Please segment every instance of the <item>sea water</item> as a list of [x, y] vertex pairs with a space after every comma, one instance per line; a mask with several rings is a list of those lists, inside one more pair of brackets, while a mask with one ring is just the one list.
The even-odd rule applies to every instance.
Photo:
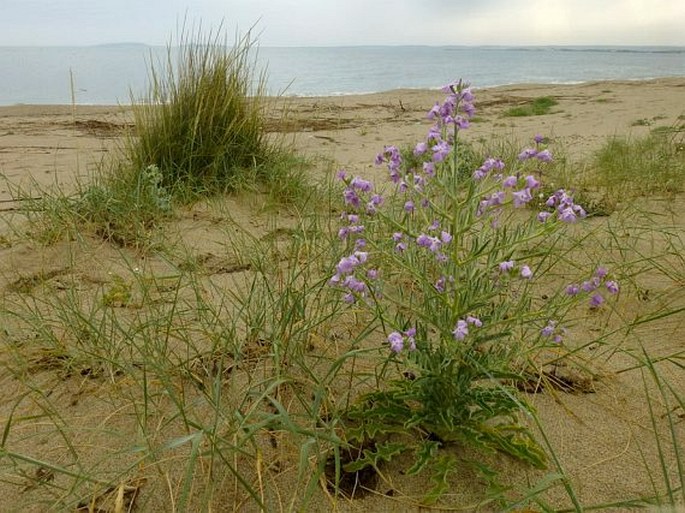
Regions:
[[[461, 77], [478, 87], [523, 83], [575, 83], [588, 81], [618, 79], [634, 80], [685, 75], [685, 47], [563, 47], [350, 46], [344, 47], [257, 48], [256, 69], [266, 71], [268, 93], [298, 96], [324, 96], [385, 91], [400, 88], [436, 88]], [[74, 101], [79, 104], [106, 104], [129, 103], [131, 98], [142, 99], [148, 87], [150, 62], [162, 68], [168, 57], [167, 48], [133, 44], [118, 44], [86, 47], [0, 47], [0, 105], [27, 104], [68, 104]]]

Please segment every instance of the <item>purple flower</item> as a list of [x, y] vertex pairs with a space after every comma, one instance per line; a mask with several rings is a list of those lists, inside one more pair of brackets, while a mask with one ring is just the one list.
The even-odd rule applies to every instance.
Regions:
[[556, 329], [556, 321], [552, 320], [550, 320], [546, 326], [541, 330], [541, 335], [545, 337], [551, 337], [554, 333]]
[[460, 129], [465, 130], [463, 129], [468, 129], [470, 125], [470, 123], [467, 119], [463, 117], [458, 115], [452, 119], [452, 122]]
[[404, 252], [407, 248], [407, 243], [405, 242], [400, 242], [395, 246], [395, 250], [399, 252]]
[[515, 263], [513, 260], [507, 260], [509, 261], [504, 261], [499, 264], [499, 270], [504, 273], [513, 270]]
[[495, 169], [500, 170], [504, 168], [504, 162], [500, 160], [490, 157], [485, 160], [482, 166], [475, 171], [473, 175], [474, 179], [479, 180], [484, 179], [491, 170]]
[[427, 117], [430, 121], [439, 115], [440, 107], [439, 103], [437, 101], [429, 111]]
[[596, 290], [599, 285], [599, 280], [593, 279], [592, 280], [586, 281], [583, 282], [580, 287], [582, 289], [586, 292], [591, 292], [594, 290]]
[[608, 273], [608, 271], [605, 267], [601, 266], [600, 266], [596, 269], [594, 274], [596, 278], [602, 279], [606, 277]]
[[607, 281], [606, 283], [606, 287], [609, 293], [614, 294], [616, 294], [620, 291], [619, 286], [617, 282], [612, 280], [613, 281]]
[[403, 239], [403, 234], [400, 232], [396, 232], [392, 234], [392, 239], [394, 242], [398, 242]]
[[441, 141], [432, 147], [433, 155], [432, 159], [434, 163], [438, 163], [444, 161], [450, 151], [450, 147], [448, 143], [444, 141]]
[[558, 214], [558, 218], [563, 222], [568, 223], [574, 223], [577, 219], [576, 215], [572, 208], [565, 208], [560, 210]]
[[506, 188], [512, 188], [516, 186], [518, 182], [518, 177], [513, 175], [511, 175], [504, 179], [502, 183], [502, 186]]
[[445, 231], [442, 231], [440, 237], [441, 240], [443, 244], [449, 244], [453, 239], [452, 235], [449, 233]]
[[506, 196], [504, 191], [498, 191], [493, 193], [490, 197], [488, 201], [489, 202], [489, 206], [498, 206], [503, 204]]
[[346, 293], [343, 297], [343, 301], [346, 303], [351, 304], [355, 302], [355, 296], [350, 292], [348, 293]]
[[526, 185], [527, 189], [534, 189], [539, 187], [540, 186], [540, 182], [533, 177], [535, 176], [529, 175], [525, 177]]
[[518, 155], [518, 159], [522, 161], [527, 160], [536, 156], [537, 154], [537, 150], [533, 148], [526, 148]]
[[344, 181], [346, 178], [346, 172], [344, 169], [340, 169], [336, 174], [336, 178], [339, 180]]
[[579, 217], [582, 219], [586, 217], [587, 215], [586, 211], [579, 205], [573, 205], [573, 207], [572, 207], [574, 211], [577, 215]]
[[352, 256], [344, 257], [340, 260], [336, 267], [337, 273], [341, 275], [349, 274], [353, 272], [354, 270], [360, 263], [359, 259], [353, 255]]
[[542, 223], [546, 222], [552, 215], [552, 213], [548, 212], [539, 212], [537, 216], [537, 220]]
[[345, 203], [351, 205], [355, 208], [358, 208], [360, 205], [360, 199], [354, 189], [348, 187], [343, 191], [343, 195]]
[[342, 285], [347, 288], [352, 292], [361, 293], [365, 292], [366, 288], [366, 284], [362, 281], [361, 281], [354, 277], [354, 275], [350, 275], [345, 278]]
[[465, 102], [469, 103], [473, 102], [474, 98], [474, 96], [470, 87], [466, 87], [461, 91], [460, 96], [460, 98]]
[[354, 244], [355, 248], [362, 248], [366, 246], [366, 244], [367, 244], [365, 239], [357, 239]]
[[373, 187], [371, 182], [363, 179], [360, 177], [356, 176], [350, 181], [350, 186], [363, 192], [370, 192]]
[[464, 113], [470, 118], [474, 116], [476, 109], [473, 105], [473, 104], [467, 101], [464, 102], [466, 103], [462, 103], [461, 108]]
[[387, 340], [390, 345], [391, 351], [398, 353], [402, 351], [404, 344], [404, 337], [398, 332], [393, 332], [388, 335]]
[[421, 247], [430, 247], [433, 239], [431, 236], [424, 234], [420, 234], [416, 239], [416, 244]]
[[415, 207], [413, 201], [409, 200], [404, 204], [404, 208], [405, 212], [411, 213], [414, 211]]
[[478, 318], [474, 316], [468, 315], [466, 319], [467, 324], [471, 324], [478, 328], [482, 327], [482, 321]]
[[602, 295], [600, 294], [594, 294], [591, 298], [589, 303], [590, 307], [594, 309], [598, 308], [604, 303], [604, 299]]
[[474, 180], [479, 181], [483, 179], [487, 176], [487, 171], [486, 171], [481, 167], [474, 171], [473, 175], [472, 175]]
[[597, 285], [594, 281], [590, 280], [591, 281], [584, 281], [581, 285], [582, 290], [586, 292], [590, 292], [594, 291], [597, 287]]
[[578, 294], [580, 290], [579, 286], [575, 284], [571, 284], [566, 287], [565, 292], [566, 294], [570, 296], [574, 296]]
[[521, 207], [525, 205], [532, 200], [532, 196], [530, 190], [531, 189], [526, 188], [512, 193], [513, 199], [514, 207]]
[[553, 156], [549, 150], [546, 149], [539, 152], [535, 156], [537, 159], [543, 162], [550, 162], [553, 160]]
[[523, 265], [521, 268], [520, 274], [522, 278], [527, 279], [531, 279], [533, 275], [533, 273], [531, 269], [530, 269], [528, 265]]
[[540, 144], [544, 142], [544, 138], [542, 135], [538, 134], [537, 133], [534, 137], [534, 141], [538, 144]]
[[439, 293], [443, 293], [445, 291], [446, 287], [447, 280], [445, 276], [441, 276], [438, 280], [434, 285], [434, 287]]
[[378, 278], [379, 272], [377, 269], [369, 269], [367, 272], [367, 277], [371, 280], [375, 280]]
[[468, 329], [468, 325], [466, 321], [459, 319], [452, 333], [455, 339], [459, 341], [463, 341], [468, 334], [469, 333]]
[[423, 170], [425, 174], [431, 177], [435, 176], [435, 164], [432, 162], [425, 162], [423, 165]]
[[423, 142], [419, 142], [415, 147], [413, 152], [415, 156], [418, 156], [424, 154], [427, 150], [427, 143]]

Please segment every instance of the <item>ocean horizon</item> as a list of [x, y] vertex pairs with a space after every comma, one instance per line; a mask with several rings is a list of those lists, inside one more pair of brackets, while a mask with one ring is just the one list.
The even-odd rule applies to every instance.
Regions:
[[[293, 96], [329, 96], [371, 93], [399, 89], [436, 89], [447, 83], [460, 78], [479, 88], [525, 83], [566, 84], [606, 80], [639, 80], [685, 76], [685, 47], [679, 46], [342, 46], [320, 47], [265, 47], [256, 47], [255, 70], [267, 73], [267, 94]], [[143, 99], [148, 88], [150, 63], [160, 64], [167, 60], [167, 47], [130, 43], [119, 43], [93, 46], [71, 47], [0, 47], [0, 105], [35, 104], [87, 104], [102, 105], [125, 104]]]

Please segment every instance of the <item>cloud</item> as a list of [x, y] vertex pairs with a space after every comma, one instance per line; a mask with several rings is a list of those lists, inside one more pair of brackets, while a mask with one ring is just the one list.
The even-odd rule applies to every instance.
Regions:
[[0, 44], [89, 44], [135, 41], [160, 45], [168, 41], [184, 16], [190, 21], [202, 20], [205, 27], [216, 27], [222, 20], [229, 32], [237, 28], [244, 31], [255, 25], [262, 45], [438, 44], [685, 44], [685, 1], [680, 0], [470, 0], [147, 0], [3, 0], [3, 14], [0, 20]]

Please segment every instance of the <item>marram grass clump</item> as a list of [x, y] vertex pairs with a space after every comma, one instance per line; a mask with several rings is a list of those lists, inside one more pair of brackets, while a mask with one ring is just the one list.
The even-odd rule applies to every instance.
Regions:
[[182, 33], [178, 47], [169, 46], [166, 64], [151, 64], [151, 85], [146, 98], [139, 102], [134, 98], [134, 115], [135, 127], [125, 146], [125, 155], [134, 169], [144, 169], [154, 164], [162, 173], [162, 185], [173, 191], [220, 192], [238, 189], [244, 180], [255, 180], [268, 183], [271, 177], [269, 167], [286, 154], [279, 142], [267, 138], [265, 131], [265, 82], [263, 74], [255, 74], [252, 49], [253, 43], [248, 34], [230, 47], [216, 34], [203, 35]]

